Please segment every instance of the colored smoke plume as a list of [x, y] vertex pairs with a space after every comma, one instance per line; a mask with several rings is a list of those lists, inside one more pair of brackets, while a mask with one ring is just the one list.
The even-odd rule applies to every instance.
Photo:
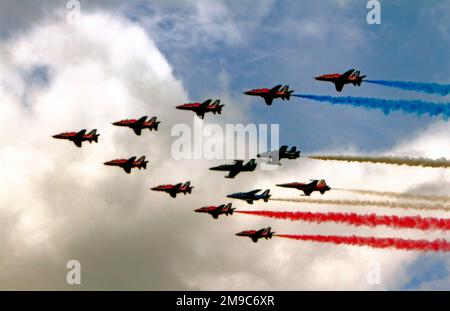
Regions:
[[423, 167], [444, 168], [450, 168], [450, 161], [444, 158], [435, 160], [426, 158], [397, 157], [393, 156], [376, 156], [372, 157], [368, 156], [359, 156], [337, 155], [314, 155], [309, 157], [310, 158], [318, 160], [333, 161], [357, 162], [370, 163], [378, 163], [396, 165], [419, 166]]
[[352, 192], [357, 194], [378, 196], [395, 198], [400, 199], [405, 199], [423, 201], [437, 202], [450, 203], [450, 196], [432, 195], [413, 194], [409, 193], [404, 193], [388, 191], [381, 191], [361, 189], [349, 189], [333, 188], [333, 190]]
[[415, 203], [395, 202], [387, 201], [365, 200], [341, 200], [335, 199], [331, 200], [327, 199], [321, 199], [299, 198], [272, 198], [273, 201], [290, 202], [312, 204], [340, 205], [347, 206], [368, 206], [372, 207], [408, 209], [421, 210], [434, 211], [439, 210], [446, 211], [450, 211], [450, 205], [441, 204], [437, 203], [433, 204]]
[[380, 226], [384, 226], [401, 229], [436, 230], [450, 230], [450, 219], [435, 218], [431, 217], [411, 216], [405, 216], [401, 217], [397, 216], [389, 216], [373, 214], [363, 215], [352, 213], [315, 213], [311, 212], [269, 211], [236, 211], [237, 213], [281, 219], [285, 219], [293, 221], [301, 221], [318, 223], [329, 222], [355, 226], [366, 226], [371, 227]]
[[374, 248], [393, 248], [401, 250], [412, 250], [425, 252], [429, 251], [440, 252], [446, 252], [450, 251], [450, 243], [442, 239], [437, 239], [432, 241], [424, 240], [415, 240], [396, 238], [382, 238], [370, 237], [348, 236], [336, 236], [332, 235], [328, 236], [320, 235], [297, 235], [277, 234], [274, 236], [285, 238], [305, 241], [325, 243], [343, 244], [357, 246], [366, 246]]
[[343, 97], [324, 96], [316, 95], [305, 95], [297, 94], [292, 96], [308, 99], [320, 102], [327, 102], [334, 105], [349, 105], [355, 107], [361, 107], [369, 109], [381, 109], [386, 115], [393, 111], [401, 111], [418, 115], [425, 115], [435, 116], [442, 115], [446, 121], [450, 116], [450, 103], [440, 103], [417, 100], [394, 100], [374, 98], [354, 97], [349, 96]]
[[425, 83], [421, 82], [399, 81], [377, 80], [364, 80], [364, 82], [395, 88], [411, 91], [415, 91], [430, 94], [438, 94], [442, 96], [446, 96], [446, 95], [450, 94], [450, 84]]

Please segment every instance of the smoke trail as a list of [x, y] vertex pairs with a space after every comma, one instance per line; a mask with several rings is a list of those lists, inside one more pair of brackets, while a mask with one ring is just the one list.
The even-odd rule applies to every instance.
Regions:
[[369, 109], [381, 109], [386, 115], [393, 111], [402, 111], [408, 113], [413, 113], [419, 115], [427, 114], [431, 116], [435, 116], [442, 115], [446, 121], [450, 116], [450, 103], [437, 103], [418, 100], [393, 100], [373, 98], [353, 97], [348, 96], [344, 97], [340, 97], [296, 94], [292, 96], [314, 100], [320, 102], [328, 102], [332, 104], [349, 105], [356, 107], [363, 107]]
[[313, 155], [308, 158], [319, 160], [324, 160], [354, 162], [378, 163], [387, 164], [398, 165], [417, 166], [439, 168], [450, 168], [450, 161], [444, 158], [435, 160], [426, 158], [397, 157], [393, 156], [376, 156], [372, 157], [366, 156], [359, 156], [337, 155]]
[[438, 94], [442, 96], [447, 96], [450, 92], [450, 84], [424, 83], [420, 82], [400, 81], [374, 80], [364, 80], [364, 82], [381, 85], [405, 90], [414, 91], [430, 94]]
[[282, 219], [287, 219], [293, 221], [300, 221], [320, 223], [325, 222], [331, 222], [356, 226], [367, 226], [371, 227], [380, 226], [384, 226], [402, 229], [436, 230], [450, 230], [450, 219], [444, 219], [428, 217], [414, 216], [407, 216], [403, 217], [395, 216], [384, 216], [373, 214], [365, 215], [361, 215], [353, 213], [323, 213], [301, 212], [266, 211], [236, 211], [237, 213]]
[[296, 198], [272, 198], [271, 200], [275, 201], [290, 202], [302, 203], [319, 204], [338, 205], [351, 206], [366, 206], [388, 208], [398, 208], [405, 209], [424, 210], [435, 211], [439, 210], [446, 211], [450, 211], [450, 205], [438, 204], [425, 204], [409, 203], [395, 202], [385, 201], [363, 200], [337, 200], [318, 199]]
[[444, 252], [450, 251], [450, 243], [442, 239], [437, 239], [432, 241], [424, 240], [415, 240], [396, 238], [382, 238], [370, 237], [348, 236], [337, 236], [329, 235], [331, 236], [315, 235], [298, 235], [276, 234], [275, 236], [292, 239], [306, 241], [326, 243], [343, 244], [357, 246], [368, 246], [374, 248], [393, 248], [401, 250], [413, 250], [427, 252], [427, 251]]
[[446, 203], [450, 203], [450, 196], [429, 195], [425, 195], [405, 193], [394, 192], [384, 191], [366, 190], [362, 189], [349, 189], [333, 188], [333, 190], [346, 191], [364, 195], [372, 195], [402, 199], [406, 199], [422, 201], [441, 202]]

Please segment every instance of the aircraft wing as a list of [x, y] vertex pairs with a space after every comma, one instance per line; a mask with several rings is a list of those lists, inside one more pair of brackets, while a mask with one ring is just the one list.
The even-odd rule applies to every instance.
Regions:
[[305, 195], [306, 196], [310, 196], [312, 192], [312, 190], [303, 190], [303, 191]]
[[337, 91], [340, 92], [341, 92], [344, 86], [344, 84], [337, 82], [336, 81], [335, 86]]
[[196, 113], [198, 117], [201, 117], [199, 118], [204, 119], [204, 116], [205, 112], [203, 111], [197, 111]]
[[142, 131], [142, 129], [141, 128], [133, 127], [133, 131], [134, 131], [136, 135], [140, 136]]
[[262, 190], [260, 189], [255, 189], [257, 190], [250, 191], [245, 194], [249, 195], [254, 195], [260, 191]]
[[269, 92], [269, 94], [273, 95], [277, 93], [282, 86], [283, 85], [276, 85], [276, 86], [272, 88]]
[[125, 166], [123, 166], [124, 171], [128, 174], [132, 173], [131, 172], [131, 167], [127, 165]]
[[176, 198], [176, 195], [177, 193], [173, 191], [169, 192], [169, 193], [172, 198]]
[[229, 172], [229, 174], [225, 177], [228, 178], [233, 178], [238, 174], [240, 173], [240, 169], [234, 168], [232, 168]]
[[286, 145], [282, 145], [279, 149], [279, 153], [281, 154], [286, 152], [288, 148], [288, 146]]
[[349, 70], [343, 74], [338, 78], [340, 79], [338, 80], [345, 81], [353, 74], [354, 70], [355, 69], [350, 69], [352, 70]]
[[235, 160], [234, 165], [237, 166], [242, 166], [243, 162], [243, 160]]
[[133, 164], [136, 159], [136, 157], [135, 156], [131, 157], [131, 158], [127, 160], [126, 164], [129, 165]]
[[267, 96], [265, 96], [264, 99], [267, 105], [271, 105], [273, 101], [273, 97]]
[[319, 181], [317, 180], [312, 180], [311, 183], [310, 182], [307, 186], [310, 188], [312, 188], [316, 187]]
[[212, 100], [210, 99], [207, 100], [200, 105], [201, 108], [206, 109], [208, 107], [209, 107], [210, 104]]
[[84, 129], [80, 131], [74, 136], [73, 140], [74, 144], [78, 147], [81, 147], [82, 145], [82, 141], [84, 137], [85, 133], [86, 135], [86, 130]]
[[147, 116], [144, 116], [142, 117], [135, 122], [138, 124], [143, 124], [147, 118]]
[[261, 229], [257, 231], [254, 235], [258, 237], [262, 237], [263, 234], [266, 230], [266, 228], [262, 229]]

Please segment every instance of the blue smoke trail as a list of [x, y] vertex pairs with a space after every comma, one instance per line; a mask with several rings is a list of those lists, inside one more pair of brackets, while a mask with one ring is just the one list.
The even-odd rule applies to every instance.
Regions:
[[450, 84], [425, 83], [419, 82], [398, 81], [376, 80], [364, 80], [364, 82], [381, 85], [405, 90], [414, 91], [430, 94], [438, 94], [442, 96], [446, 96], [446, 95], [450, 94]]
[[413, 113], [419, 115], [427, 114], [431, 116], [435, 116], [442, 115], [446, 121], [450, 116], [450, 103], [437, 103], [418, 100], [393, 100], [373, 98], [353, 97], [349, 96], [343, 97], [323, 96], [302, 94], [293, 94], [292, 96], [309, 99], [320, 102], [328, 102], [332, 104], [343, 105], [350, 105], [356, 107], [361, 107], [369, 109], [381, 109], [386, 115], [393, 111], [402, 111], [408, 113]]

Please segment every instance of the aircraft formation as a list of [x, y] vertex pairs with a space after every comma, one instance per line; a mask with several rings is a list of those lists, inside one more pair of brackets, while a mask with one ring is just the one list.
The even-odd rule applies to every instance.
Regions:
[[[433, 241], [428, 244], [419, 243], [420, 241], [397, 239], [384, 239], [375, 239], [368, 240], [361, 237], [352, 237], [275, 234], [270, 227], [254, 230], [247, 230], [237, 233], [236, 236], [248, 237], [255, 243], [260, 239], [270, 239], [275, 236], [306, 241], [327, 241], [337, 244], [344, 242], [353, 245], [361, 245], [384, 248], [388, 244], [392, 247], [400, 249], [433, 250], [437, 247], [446, 251], [450, 251], [450, 243], [439, 241]], [[236, 213], [249, 214], [279, 218], [284, 218], [288, 217], [292, 220], [315, 221], [337, 221], [334, 217], [339, 216], [341, 221], [357, 224], [358, 219], [351, 215], [316, 214], [297, 212], [245, 211], [238, 210], [232, 207], [232, 202], [215, 206], [207, 206], [195, 209], [194, 212], [211, 215], [213, 219], [218, 219], [221, 215], [230, 216]], [[261, 97], [268, 106], [272, 105], [275, 99], [290, 100], [291, 96], [307, 98], [322, 101], [329, 101], [334, 99], [317, 96], [292, 94], [295, 90], [290, 90], [288, 85], [279, 84], [271, 88], [261, 88], [253, 89], [243, 92], [247, 95]], [[334, 83], [337, 92], [341, 92], [346, 84], [360, 86], [366, 76], [352, 69], [342, 74], [326, 74], [315, 77], [316, 80]], [[208, 99], [202, 102], [187, 103], [174, 107], [179, 110], [186, 110], [194, 112], [200, 119], [204, 119], [207, 113], [221, 114], [224, 105], [220, 103], [220, 99]], [[317, 192], [323, 195], [332, 189], [324, 179], [315, 179], [308, 182], [292, 182], [276, 184], [277, 187], [289, 188], [298, 190], [308, 197]], [[226, 172], [225, 178], [233, 179], [241, 173], [253, 173], [258, 165], [256, 159], [251, 159], [246, 162], [238, 158], [231, 164], [224, 164], [210, 168], [211, 171]], [[279, 149], [258, 154], [257, 158], [268, 164], [281, 165], [281, 159], [292, 160], [299, 159], [301, 153], [295, 145], [290, 148], [286, 145], [282, 145]], [[137, 136], [141, 135], [143, 130], [158, 131], [159, 122], [156, 117], [143, 116], [138, 119], [128, 119], [112, 122], [113, 126], [130, 128]], [[82, 147], [83, 142], [98, 143], [100, 134], [94, 129], [87, 133], [86, 128], [77, 132], [65, 132], [51, 136], [54, 138], [67, 140], [75, 144], [78, 148]], [[146, 170], [148, 162], [144, 155], [138, 158], [134, 156], [127, 159], [117, 159], [104, 162], [105, 166], [115, 166], [124, 170], [126, 174], [131, 174], [133, 168]], [[268, 202], [271, 198], [270, 189], [256, 189], [245, 192], [238, 192], [227, 195], [227, 198], [244, 201], [248, 204], [252, 204], [256, 201]], [[194, 188], [189, 181], [173, 184], [165, 184], [152, 187], [150, 191], [165, 192], [175, 199], [178, 194], [191, 194]], [[366, 80], [370, 83], [383, 84], [392, 87], [392, 83], [388, 81]], [[395, 225], [401, 227], [411, 222], [395, 218]], [[379, 221], [371, 215], [361, 217], [366, 224], [366, 218], [372, 221]], [[424, 87], [417, 83], [413, 86], [419, 90]], [[386, 224], [385, 220], [381, 219], [380, 223]], [[334, 157], [321, 158], [326, 160]], [[416, 221], [422, 221], [419, 216]], [[272, 199], [278, 201], [283, 199]], [[399, 87], [406, 87], [399, 84]], [[343, 159], [348, 161], [348, 157]]]

